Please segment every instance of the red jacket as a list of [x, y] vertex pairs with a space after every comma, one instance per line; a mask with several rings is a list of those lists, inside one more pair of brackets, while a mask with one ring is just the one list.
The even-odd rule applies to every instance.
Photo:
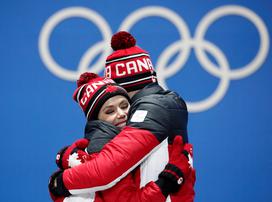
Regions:
[[[94, 200], [90, 196], [88, 201], [84, 195], [83, 199], [79, 198], [82, 196], [74, 197], [76, 196], [67, 197], [66, 200], [70, 202], [92, 202], [90, 201], [99, 202], [165, 202], [166, 200], [160, 189], [157, 184], [152, 181], [147, 184], [144, 187], [140, 188], [140, 169], [139, 167], [134, 171], [132, 172], [124, 178], [113, 187], [109, 189], [102, 191], [96, 192]], [[178, 193], [170, 195], [172, 202], [193, 202], [194, 198], [194, 191], [195, 171], [193, 170], [188, 178], [186, 178], [184, 183]], [[54, 202], [63, 202], [65, 198], [61, 197], [56, 199], [55, 197]]]
[[[65, 170], [62, 177], [64, 185], [71, 194], [77, 194], [95, 192], [107, 189], [113, 186], [139, 165], [155, 150], [159, 147], [161, 142], [168, 137], [170, 145], [175, 135], [182, 135], [184, 140], [187, 141], [187, 110], [185, 102], [176, 94], [169, 91], [165, 91], [158, 86], [152, 86], [151, 88], [145, 89], [134, 96], [134, 100], [131, 108], [127, 127], [120, 133], [109, 143], [105, 146], [95, 159], [70, 169]], [[184, 180], [191, 185], [182, 187], [188, 187], [189, 191], [185, 191], [190, 195], [188, 201], [193, 201], [194, 195], [193, 185], [194, 183], [194, 176], [190, 180]], [[176, 194], [173, 199], [177, 198], [180, 194]]]

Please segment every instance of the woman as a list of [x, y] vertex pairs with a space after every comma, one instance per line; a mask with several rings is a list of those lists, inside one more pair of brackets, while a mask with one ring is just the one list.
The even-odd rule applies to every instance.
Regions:
[[[109, 142], [126, 124], [129, 107], [129, 98], [125, 90], [116, 84], [110, 79], [104, 79], [95, 74], [89, 73], [83, 73], [77, 83], [78, 87], [73, 96], [83, 110], [88, 121], [85, 130], [85, 137], [90, 141], [86, 146], [86, 140], [81, 140], [75, 144], [61, 151], [57, 156], [57, 163], [60, 168], [64, 169], [78, 165], [95, 157], [105, 144]], [[153, 182], [148, 183], [146, 186], [140, 189], [140, 169], [138, 167], [113, 187], [104, 191], [100, 191], [95, 194], [91, 194], [79, 196], [72, 196], [64, 198], [53, 198], [54, 201], [97, 201], [95, 202], [104, 201], [165, 201], [166, 198], [161, 191], [159, 186]], [[87, 146], [88, 156], [83, 150]], [[82, 150], [78, 150], [80, 147]]]

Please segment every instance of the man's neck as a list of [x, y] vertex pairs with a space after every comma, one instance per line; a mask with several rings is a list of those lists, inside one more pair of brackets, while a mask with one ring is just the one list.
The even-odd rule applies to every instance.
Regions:
[[139, 90], [135, 90], [135, 91], [128, 92], [129, 97], [132, 98], [135, 94], [139, 92]]
[[156, 83], [151, 83], [153, 84], [150, 84], [141, 89], [134, 91], [128, 92], [132, 94], [130, 95], [129, 95], [131, 99], [132, 103], [136, 100], [144, 96], [152, 94], [161, 94], [165, 92], [166, 92], [163, 88]]

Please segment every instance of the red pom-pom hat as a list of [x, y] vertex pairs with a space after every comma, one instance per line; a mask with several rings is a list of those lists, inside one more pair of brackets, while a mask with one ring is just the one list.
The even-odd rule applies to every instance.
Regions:
[[105, 77], [113, 79], [117, 83], [126, 89], [128, 92], [141, 89], [145, 86], [151, 83], [157, 83], [156, 73], [152, 64], [149, 54], [144, 50], [136, 46], [136, 39], [129, 33], [124, 31], [120, 31], [112, 36], [111, 42], [111, 46], [113, 50], [115, 50], [112, 54], [108, 56], [106, 60], [106, 64]]
[[125, 97], [129, 100], [130, 100], [126, 90], [114, 82], [112, 79], [99, 77], [97, 74], [87, 72], [82, 74], [81, 74], [79, 79], [77, 81], [77, 85], [78, 87], [75, 91], [73, 95], [73, 99], [79, 104], [88, 120], [93, 120], [97, 119], [98, 115], [99, 112], [102, 106], [108, 99], [117, 95], [121, 95]]

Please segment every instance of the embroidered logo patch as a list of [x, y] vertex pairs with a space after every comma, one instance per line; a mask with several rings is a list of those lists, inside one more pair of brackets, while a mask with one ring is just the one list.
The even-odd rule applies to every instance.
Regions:
[[143, 122], [148, 112], [149, 111], [143, 110], [136, 110], [132, 117], [130, 121], [133, 122]]

